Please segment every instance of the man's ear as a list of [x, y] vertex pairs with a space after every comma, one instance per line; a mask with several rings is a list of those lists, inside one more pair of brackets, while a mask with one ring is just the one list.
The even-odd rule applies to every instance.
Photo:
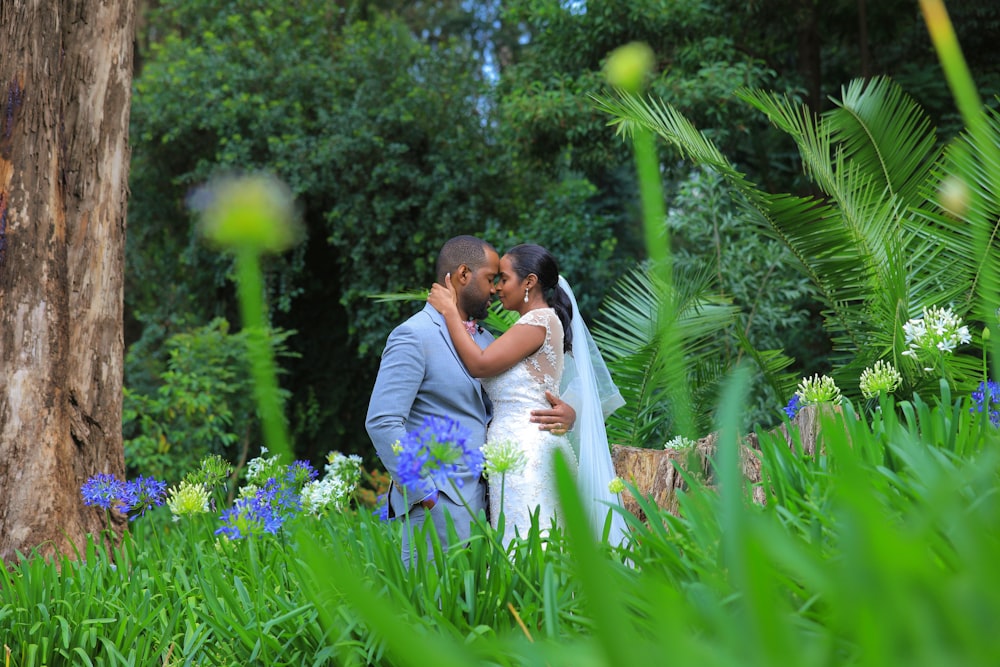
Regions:
[[458, 284], [465, 285], [471, 280], [472, 274], [472, 270], [465, 264], [460, 264], [452, 274], [452, 280], [453, 284]]

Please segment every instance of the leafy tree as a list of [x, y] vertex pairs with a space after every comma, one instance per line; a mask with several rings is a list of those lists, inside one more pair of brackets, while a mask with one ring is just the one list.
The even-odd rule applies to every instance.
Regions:
[[[151, 42], [136, 88], [132, 130], [134, 148], [127, 298], [131, 337], [153, 356], [165, 337], [220, 316], [235, 320], [227, 259], [212, 254], [198, 242], [186, 201], [192, 189], [219, 171], [264, 169], [277, 173], [295, 192], [308, 233], [307, 242], [270, 265], [268, 287], [273, 325], [299, 332], [288, 344], [301, 356], [289, 360], [284, 385], [294, 393], [292, 416], [303, 455], [328, 451], [333, 437], [342, 451], [370, 451], [362, 421], [380, 350], [390, 328], [416, 309], [412, 303], [374, 303], [368, 295], [426, 286], [433, 278], [433, 260], [442, 242], [458, 233], [480, 234], [502, 247], [519, 239], [548, 244], [583, 285], [580, 299], [596, 307], [600, 297], [584, 297], [588, 289], [603, 291], [616, 277], [612, 223], [589, 209], [590, 186], [573, 180], [543, 179], [524, 169], [497, 132], [495, 110], [483, 72], [478, 14], [458, 22], [457, 3], [431, 3], [426, 9], [451, 18], [434, 28], [435, 19], [400, 3], [357, 3], [334, 9], [322, 0], [255, 0], [235, 6], [221, 0], [197, 4], [164, 0], [146, 27]], [[403, 19], [384, 15], [398, 10]], [[584, 270], [596, 259], [596, 270]]]
[[[165, 366], [148, 384], [150, 389], [125, 388], [123, 418], [127, 472], [132, 476], [140, 474], [176, 482], [208, 456], [216, 454], [240, 467], [249, 457], [260, 452], [259, 433], [247, 352], [246, 332], [230, 333], [227, 320], [217, 318], [205, 326], [170, 336], [164, 345], [168, 361]], [[270, 335], [276, 354], [287, 357], [290, 353], [286, 346], [291, 332], [275, 331]], [[132, 364], [137, 348], [132, 349], [126, 362]]]

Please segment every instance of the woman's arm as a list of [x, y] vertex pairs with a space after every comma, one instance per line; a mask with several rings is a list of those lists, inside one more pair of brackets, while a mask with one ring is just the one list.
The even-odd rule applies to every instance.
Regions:
[[471, 337], [459, 315], [456, 303], [456, 293], [451, 284], [450, 275], [445, 277], [445, 286], [435, 283], [428, 297], [428, 302], [443, 315], [450, 335], [461, 360], [473, 377], [488, 377], [496, 375], [510, 368], [540, 348], [545, 339], [545, 328], [538, 326], [513, 326], [483, 350]]

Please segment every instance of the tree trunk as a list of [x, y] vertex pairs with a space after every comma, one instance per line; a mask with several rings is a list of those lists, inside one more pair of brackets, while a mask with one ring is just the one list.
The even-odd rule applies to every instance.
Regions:
[[[715, 480], [713, 462], [717, 447], [718, 433], [712, 433], [696, 441], [695, 447], [684, 449], [649, 449], [612, 445], [612, 458], [617, 476], [633, 485], [641, 496], [658, 507], [675, 515], [680, 515], [677, 491], [687, 490], [687, 483], [678, 468], [712, 486]], [[796, 440], [783, 423], [771, 432], [781, 435], [789, 447], [805, 456], [814, 456], [818, 448], [822, 450], [819, 412], [816, 406], [803, 406], [790, 423], [799, 436]], [[750, 433], [743, 437], [740, 445], [741, 467], [744, 478], [751, 483], [752, 500], [760, 504], [765, 504], [766, 494], [762, 486], [761, 461], [759, 457], [759, 445], [756, 433]], [[645, 522], [647, 517], [638, 500], [629, 491], [621, 493], [624, 508]], [[831, 408], [832, 413], [841, 413], [840, 408]]]
[[107, 527], [103, 510], [83, 506], [79, 487], [92, 475], [103, 472], [124, 478], [124, 460], [121, 427], [123, 352], [123, 272], [128, 161], [128, 127], [131, 92], [134, 0], [1, 0], [0, 33], [4, 45], [0, 67], [0, 337], [0, 558], [7, 560], [35, 548], [45, 557], [83, 547], [87, 535]]

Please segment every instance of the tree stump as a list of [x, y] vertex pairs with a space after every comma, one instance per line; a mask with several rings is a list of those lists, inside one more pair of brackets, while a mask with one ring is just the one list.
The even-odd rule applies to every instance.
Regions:
[[[710, 486], [714, 485], [713, 459], [717, 448], [718, 434], [713, 432], [697, 441], [695, 447], [680, 449], [650, 449], [612, 445], [612, 459], [617, 475], [634, 486], [644, 498], [651, 499], [658, 507], [679, 516], [677, 492], [688, 488], [681, 470], [704, 481]], [[753, 500], [762, 505], [765, 501], [766, 495], [761, 485], [761, 466], [758, 437], [754, 432], [741, 437], [741, 460], [743, 476], [751, 483]], [[815, 455], [819, 433], [819, 420], [817, 406], [804, 406], [789, 423], [798, 430], [802, 454], [809, 456]], [[628, 490], [622, 493], [623, 505], [628, 511], [644, 521], [646, 517], [637, 500]], [[774, 434], [780, 433], [790, 448], [796, 447], [793, 437], [784, 423], [770, 432]]]

